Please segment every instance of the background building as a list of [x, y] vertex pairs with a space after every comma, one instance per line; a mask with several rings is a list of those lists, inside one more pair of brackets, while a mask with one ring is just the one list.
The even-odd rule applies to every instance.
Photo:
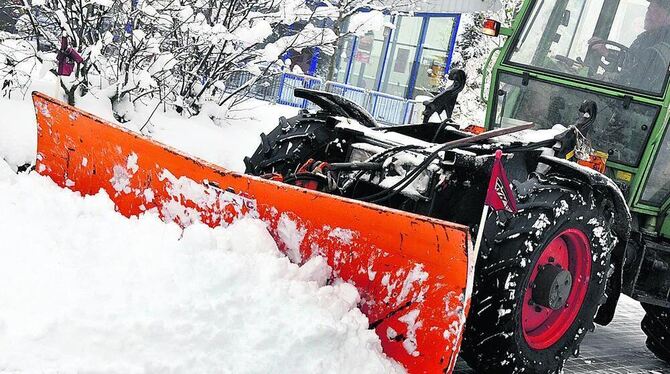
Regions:
[[460, 14], [446, 13], [417, 13], [413, 16], [402, 16], [388, 17], [394, 28], [385, 27], [383, 31], [371, 32], [361, 38], [353, 36], [345, 40], [339, 56], [335, 56], [337, 71], [335, 78], [336, 82], [407, 98], [411, 98], [439, 90], [442, 80], [450, 65], [460, 18]]
[[[339, 53], [335, 56], [336, 72], [333, 80], [339, 83], [410, 99], [423, 95], [433, 94], [440, 91], [445, 76], [450, 68], [461, 17], [461, 13], [478, 10], [488, 7], [492, 10], [499, 6], [498, 2], [491, 0], [432, 0], [421, 4], [421, 11], [415, 13], [411, 16], [386, 16], [386, 21], [394, 26], [371, 32], [363, 36], [349, 36], [342, 42]], [[292, 62], [297, 65], [308, 75], [324, 76], [330, 59], [320, 59], [319, 49], [314, 48], [291, 56]]]

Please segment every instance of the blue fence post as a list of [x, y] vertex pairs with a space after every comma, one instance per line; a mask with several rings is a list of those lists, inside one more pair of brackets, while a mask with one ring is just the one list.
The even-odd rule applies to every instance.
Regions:
[[310, 75], [315, 75], [317, 68], [321, 52], [319, 48], [317, 47], [313, 47], [312, 50], [312, 58], [310, 62], [310, 67], [308, 73]]
[[[387, 63], [391, 40], [392, 35], [395, 31], [395, 28], [389, 30], [388, 34], [385, 36], [383, 49], [382, 50], [381, 60], [381, 64], [378, 69], [379, 69], [377, 80], [375, 86], [375, 90], [380, 91], [386, 68], [387, 68]], [[398, 16], [395, 15], [391, 15], [391, 22], [395, 27], [395, 22]]]
[[449, 49], [445, 69], [445, 77], [450, 70], [454, 51], [455, 49], [456, 38], [458, 33], [458, 28], [459, 30], [461, 15], [457, 13], [454, 18], [454, 24], [452, 28], [452, 34], [450, 40]]
[[358, 43], [358, 37], [354, 37], [350, 54], [349, 55], [349, 59], [345, 75], [344, 83], [347, 84], [349, 83], [350, 76], [353, 63], [354, 59], [354, 55], [357, 49]]
[[285, 72], [284, 74], [283, 72], [280, 78], [278, 93], [278, 103], [282, 104], [286, 104], [285, 103], [282, 97], [283, 93], [285, 76]]

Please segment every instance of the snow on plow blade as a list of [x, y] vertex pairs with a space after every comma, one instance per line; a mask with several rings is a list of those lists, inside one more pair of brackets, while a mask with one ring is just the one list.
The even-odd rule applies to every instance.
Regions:
[[361, 295], [361, 308], [380, 338], [385, 353], [405, 366], [410, 373], [434, 373], [452, 370], [456, 361], [468, 306], [468, 251], [470, 241], [467, 228], [454, 224], [235, 173], [182, 154], [175, 150], [38, 93], [33, 93], [38, 125], [38, 152], [36, 170], [62, 186], [86, 195], [105, 190], [122, 215], [133, 216], [154, 208], [165, 221], [173, 220], [183, 226], [199, 221], [213, 227], [228, 224], [241, 217], [253, 217], [263, 220], [280, 248], [293, 262], [302, 263], [314, 255], [325, 256], [335, 276], [353, 284]]

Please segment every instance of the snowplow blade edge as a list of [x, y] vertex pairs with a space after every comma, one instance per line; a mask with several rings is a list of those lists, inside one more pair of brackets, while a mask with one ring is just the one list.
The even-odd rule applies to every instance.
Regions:
[[360, 307], [381, 340], [384, 352], [407, 368], [410, 373], [434, 373], [453, 370], [458, 352], [469, 302], [468, 287], [472, 274], [467, 251], [471, 250], [468, 228], [459, 225], [308, 190], [233, 172], [194, 158], [39, 93], [33, 93], [38, 129], [37, 172], [51, 178], [59, 185], [86, 195], [105, 190], [121, 214], [131, 217], [153, 209], [166, 221], [172, 220], [184, 227], [198, 220], [212, 227], [229, 224], [241, 217], [259, 218], [264, 221], [279, 247], [294, 262], [303, 263], [316, 254], [325, 257], [333, 270], [333, 275], [353, 284], [361, 295]]

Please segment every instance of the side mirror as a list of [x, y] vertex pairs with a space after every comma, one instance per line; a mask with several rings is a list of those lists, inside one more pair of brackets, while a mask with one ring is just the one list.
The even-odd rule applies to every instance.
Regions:
[[483, 23], [482, 27], [481, 32], [486, 35], [495, 37], [500, 35], [501, 22], [491, 19], [486, 19]]

